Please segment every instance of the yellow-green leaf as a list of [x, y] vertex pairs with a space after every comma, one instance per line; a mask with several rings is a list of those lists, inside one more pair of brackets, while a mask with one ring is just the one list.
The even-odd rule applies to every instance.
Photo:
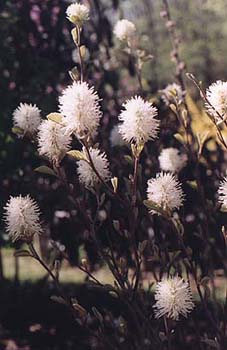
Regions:
[[22, 129], [18, 127], [13, 127], [12, 130], [13, 133], [17, 135], [23, 135], [24, 133], [23, 129]]
[[175, 133], [177, 134], [174, 134], [175, 139], [181, 143], [184, 144], [185, 142], [184, 137], [179, 133]]
[[71, 150], [67, 152], [68, 155], [76, 159], [77, 160], [83, 160], [87, 161], [87, 159], [83, 152], [76, 150]]
[[57, 113], [53, 112], [55, 113], [51, 113], [47, 115], [47, 119], [57, 123], [61, 123], [62, 121], [62, 115], [59, 113]]
[[45, 174], [46, 175], [57, 176], [53, 169], [49, 168], [51, 167], [45, 166], [39, 166], [41, 167], [37, 167], [37, 168], [33, 170], [39, 173]]
[[112, 178], [111, 177], [111, 182], [115, 193], [116, 193], [118, 185], [118, 178], [116, 177]]

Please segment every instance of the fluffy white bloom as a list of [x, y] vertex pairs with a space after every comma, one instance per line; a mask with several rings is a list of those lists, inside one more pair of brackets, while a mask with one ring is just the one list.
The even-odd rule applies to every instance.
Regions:
[[61, 114], [65, 117], [64, 122], [66, 127], [66, 131], [70, 133], [75, 133], [78, 137], [82, 137], [86, 135], [92, 135], [96, 130], [99, 124], [100, 119], [102, 114], [100, 110], [99, 102], [99, 98], [93, 87], [89, 88], [88, 84], [84, 82], [75, 82], [66, 88], [63, 92], [59, 99], [59, 107]]
[[[98, 177], [92, 168], [89, 163], [90, 163], [89, 157], [86, 150], [83, 147], [83, 153], [86, 160], [80, 160], [77, 162], [78, 168], [79, 179], [82, 184], [86, 187], [89, 188], [93, 187], [100, 182], [99, 178]], [[95, 168], [102, 179], [104, 182], [108, 181], [110, 177], [109, 164], [105, 152], [102, 153], [99, 149], [89, 148], [89, 152], [93, 163]]]
[[36, 202], [28, 195], [24, 197], [20, 196], [16, 197], [10, 197], [10, 198], [5, 207], [5, 215], [6, 229], [9, 234], [10, 238], [13, 242], [20, 239], [26, 241], [31, 241], [35, 233], [40, 234], [42, 231], [39, 217], [40, 213], [39, 208]]
[[192, 295], [190, 287], [188, 282], [177, 276], [174, 277], [164, 278], [157, 285], [155, 293], [155, 298], [156, 302], [154, 306], [156, 318], [161, 318], [159, 317], [166, 316], [174, 320], [178, 320], [180, 315], [187, 317], [187, 314], [194, 308], [194, 304], [192, 300]]
[[159, 157], [158, 157], [161, 170], [166, 171], [171, 171], [169, 172], [177, 173], [186, 165], [187, 161], [187, 156], [184, 154], [180, 154], [178, 149], [170, 147], [162, 150]]
[[123, 20], [118, 20], [114, 28], [114, 33], [118, 39], [122, 41], [125, 40], [130, 40], [133, 36], [135, 34], [136, 28], [134, 24], [130, 21], [126, 19], [121, 19]]
[[57, 163], [64, 157], [66, 153], [70, 148], [71, 139], [70, 134], [65, 131], [60, 123], [55, 122], [50, 120], [45, 120], [40, 124], [38, 132], [38, 148], [39, 154], [47, 157], [48, 159]]
[[20, 103], [20, 105], [15, 110], [13, 114], [13, 117], [14, 127], [18, 127], [24, 131], [24, 135], [26, 133], [33, 134], [36, 132], [39, 125], [41, 121], [41, 117], [40, 114], [41, 112], [36, 105], [29, 104], [25, 103]]
[[223, 209], [227, 209], [227, 177], [225, 177], [221, 183], [218, 190], [219, 197], [219, 201], [223, 208]]
[[[148, 200], [152, 201], [153, 203], [164, 210], [172, 211], [182, 206], [184, 197], [180, 182], [178, 180], [174, 174], [161, 172], [157, 174], [155, 178], [148, 180], [148, 184], [147, 193]], [[151, 214], [157, 214], [156, 210], [151, 210]]]
[[176, 99], [178, 102], [182, 102], [184, 97], [183, 91], [182, 90], [179, 84], [173, 83], [168, 85], [167, 85], [165, 89], [161, 90], [160, 89], [161, 96], [165, 104], [168, 105], [172, 103], [175, 103]]
[[149, 102], [144, 101], [141, 97], [136, 96], [127, 101], [123, 106], [126, 110], [123, 110], [119, 116], [119, 120], [123, 122], [119, 125], [119, 131], [125, 141], [130, 142], [134, 141], [137, 144], [144, 143], [157, 137], [159, 126], [159, 120], [155, 119], [157, 115], [157, 108], [155, 107]]
[[87, 20], [89, 19], [89, 8], [86, 6], [82, 4], [76, 2], [68, 6], [66, 12], [67, 18], [73, 23], [80, 26], [81, 25]]
[[115, 125], [112, 129], [110, 133], [110, 142], [112, 147], [118, 146], [122, 146], [125, 145], [125, 142], [122, 137], [120, 133], [119, 132], [119, 126], [117, 125]]
[[[206, 102], [206, 107], [209, 114], [213, 116], [216, 120], [217, 122], [221, 122], [222, 120], [227, 118], [227, 82], [218, 81], [209, 86], [211, 87], [206, 90], [206, 96], [211, 105], [215, 108], [214, 109], [207, 103]], [[220, 116], [218, 114], [219, 112]], [[222, 118], [219, 117], [221, 116]]]

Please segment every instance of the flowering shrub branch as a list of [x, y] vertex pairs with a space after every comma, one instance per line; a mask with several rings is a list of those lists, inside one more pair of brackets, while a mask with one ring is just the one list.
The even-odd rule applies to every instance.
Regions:
[[[34, 243], [34, 235], [45, 235], [38, 205], [30, 196], [11, 197], [5, 207], [6, 229], [12, 241], [20, 240], [28, 244], [28, 250], [16, 252], [17, 256], [33, 257], [44, 268], [53, 280], [59, 295], [53, 299], [68, 306], [75, 320], [86, 329], [90, 337], [97, 342], [96, 348], [126, 349], [178, 349], [176, 340], [178, 329], [177, 322], [189, 316], [188, 322], [194, 323], [197, 310], [196, 296], [199, 299], [212, 331], [207, 339], [207, 332], [197, 329], [197, 324], [193, 325], [201, 350], [205, 340], [210, 340], [217, 349], [222, 349], [226, 338], [226, 330], [223, 326], [223, 315], [218, 319], [209, 304], [210, 278], [207, 274], [216, 270], [214, 266], [204, 267], [207, 261], [202, 252], [196, 256], [189, 243], [190, 237], [197, 238], [209, 255], [215, 251], [222, 269], [226, 275], [226, 250], [216, 249], [212, 235], [215, 198], [209, 199], [203, 182], [202, 163], [208, 164], [207, 149], [208, 134], [198, 136], [192, 126], [193, 117], [188, 103], [184, 80], [185, 66], [179, 55], [179, 39], [176, 33], [176, 24], [172, 21], [167, 0], [163, 0], [164, 10], [161, 15], [165, 20], [172, 44], [172, 57], [176, 65], [176, 77], [179, 82], [170, 84], [160, 92], [161, 101], [154, 103], [145, 95], [142, 82], [142, 64], [152, 56], [139, 49], [135, 24], [125, 19], [119, 20], [115, 26], [114, 33], [118, 39], [126, 45], [127, 51], [134, 59], [141, 96], [134, 95], [124, 103], [118, 117], [119, 125], [112, 134], [110, 142], [112, 146], [121, 148], [124, 162], [128, 162], [125, 170], [119, 159], [117, 171], [112, 167], [112, 158], [102, 149], [104, 144], [96, 142], [98, 130], [103, 115], [97, 90], [85, 81], [86, 74], [84, 62], [85, 48], [81, 43], [81, 33], [89, 17], [89, 7], [78, 3], [70, 4], [66, 12], [67, 17], [74, 26], [71, 33], [78, 51], [80, 72], [71, 70], [72, 83], [62, 91], [59, 101], [59, 111], [50, 113], [45, 120], [41, 120], [41, 113], [37, 106], [22, 104], [13, 112], [14, 127], [20, 137], [29, 137], [37, 147], [38, 153], [48, 162], [48, 166], [41, 166], [37, 170], [55, 178], [68, 191], [66, 196], [82, 227], [83, 241], [91, 243], [100, 260], [107, 266], [113, 277], [113, 284], [106, 284], [98, 279], [94, 273], [87, 257], [83, 257], [77, 267], [87, 275], [91, 290], [98, 289], [120, 303], [122, 309], [116, 321], [114, 315], [94, 307], [89, 311], [74, 298], [66, 296], [60, 283], [58, 261], [53, 261], [49, 266], [36, 250]], [[226, 126], [227, 104], [227, 82], [218, 82], [210, 86], [206, 94], [192, 73], [188, 77], [198, 87], [223, 147], [227, 147], [221, 124]], [[225, 176], [216, 191], [218, 195], [217, 201], [225, 212], [227, 207], [227, 180]], [[173, 135], [167, 148], [164, 132], [168, 131], [162, 114], [166, 113], [169, 124], [174, 120]], [[199, 207], [199, 214], [193, 210], [194, 203], [190, 202], [190, 193], [196, 191], [196, 203]], [[65, 165], [68, 161], [72, 167], [74, 181], [70, 177]], [[68, 260], [67, 252], [57, 251], [61, 257]], [[190, 225], [194, 225], [196, 234], [192, 234]], [[96, 325], [92, 327], [92, 317], [96, 320]], [[102, 228], [105, 236], [103, 240], [100, 234]], [[58, 250], [57, 241], [52, 248]], [[75, 176], [74, 162], [78, 170]], [[197, 214], [199, 223], [194, 223]], [[161, 326], [158, 318], [164, 319]], [[208, 166], [205, 174], [209, 177]], [[152, 272], [152, 280], [147, 273]], [[155, 289], [149, 293], [155, 283]]]

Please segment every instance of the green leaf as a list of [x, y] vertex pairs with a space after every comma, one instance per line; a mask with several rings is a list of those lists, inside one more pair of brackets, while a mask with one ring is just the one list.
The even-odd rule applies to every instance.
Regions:
[[23, 135], [24, 133], [23, 129], [22, 129], [18, 127], [14, 127], [11, 129], [14, 134], [19, 135]]
[[184, 138], [180, 133], [176, 133], [175, 135], [174, 133], [174, 138], [179, 142], [182, 144], [186, 143], [185, 142]]
[[55, 176], [57, 177], [56, 173], [51, 168], [47, 166], [39, 166], [41, 167], [37, 167], [37, 168], [33, 170], [39, 173], [41, 173], [47, 175]]
[[87, 161], [86, 157], [83, 152], [76, 150], [71, 150], [67, 152], [68, 155], [76, 159], [77, 160], [83, 160]]

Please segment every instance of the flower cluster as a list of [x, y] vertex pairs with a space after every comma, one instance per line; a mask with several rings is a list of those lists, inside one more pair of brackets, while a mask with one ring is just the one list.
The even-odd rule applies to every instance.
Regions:
[[88, 20], [89, 18], [89, 8], [86, 6], [82, 4], [80, 4], [76, 2], [68, 6], [66, 12], [67, 18], [74, 24], [80, 26], [82, 26], [84, 22]]
[[100, 181], [100, 179], [97, 175], [93, 168], [94, 167], [104, 183], [110, 179], [109, 162], [108, 162], [106, 154], [98, 149], [94, 148], [89, 148], [89, 155], [85, 148], [83, 148], [84, 160], [79, 160], [77, 163], [78, 167], [77, 169], [79, 177], [80, 182], [86, 187], [89, 188], [95, 187]]
[[36, 105], [29, 104], [25, 103], [20, 103], [20, 104], [15, 111], [14, 110], [13, 117], [14, 127], [20, 128], [23, 132], [24, 134], [28, 134], [32, 135], [36, 132], [41, 121], [41, 116], [40, 114], [41, 112]]
[[126, 40], [129, 41], [134, 35], [136, 31], [136, 28], [134, 24], [130, 21], [126, 19], [122, 19], [117, 22], [114, 28], [114, 33], [118, 39], [122, 41]]
[[71, 139], [70, 134], [64, 130], [61, 124], [50, 120], [44, 120], [39, 127], [38, 136], [38, 148], [39, 154], [47, 157], [51, 161], [58, 163], [65, 156], [66, 152], [70, 149]]
[[192, 294], [190, 288], [189, 283], [185, 281], [181, 278], [177, 276], [173, 277], [165, 278], [157, 284], [155, 294], [155, 298], [156, 302], [154, 305], [154, 307], [156, 318], [161, 318], [159, 317], [166, 316], [174, 320], [178, 320], [180, 315], [187, 317], [187, 314], [194, 308], [194, 304], [192, 300]]
[[159, 156], [159, 162], [161, 170], [169, 172], [177, 173], [181, 171], [180, 170], [184, 168], [187, 162], [187, 156], [184, 154], [180, 154], [178, 149], [170, 147], [162, 150]]
[[171, 104], [172, 103], [180, 103], [183, 101], [184, 95], [184, 94], [179, 84], [173, 83], [168, 85], [167, 85], [165, 89], [161, 90], [160, 89], [161, 96], [164, 102], [167, 106]]
[[159, 120], [156, 119], [157, 113], [157, 108], [153, 106], [150, 102], [145, 101], [140, 97], [135, 97], [130, 99], [123, 105], [124, 109], [119, 116], [119, 120], [122, 122], [119, 127], [119, 131], [125, 141], [129, 142], [133, 142], [137, 144], [143, 144], [149, 140], [153, 140], [157, 137], [159, 126]]
[[[153, 202], [155, 205], [165, 211], [169, 211], [171, 212], [175, 209], [177, 209], [181, 207], [183, 203], [183, 199], [184, 197], [181, 185], [176, 176], [170, 173], [164, 173], [162, 172], [157, 174], [155, 178], [148, 180], [147, 196], [149, 201]], [[151, 214], [157, 214], [157, 211], [151, 210]]]
[[16, 197], [10, 197], [10, 198], [5, 207], [5, 215], [6, 229], [9, 234], [10, 239], [14, 242], [18, 240], [23, 240], [27, 242], [31, 241], [34, 235], [34, 234], [38, 234], [42, 233], [42, 230], [39, 216], [40, 216], [39, 208], [36, 202], [28, 195], [24, 197], [20, 196]]
[[59, 107], [60, 113], [64, 116], [64, 120], [65, 128], [67, 133], [75, 133], [78, 138], [82, 138], [86, 136], [92, 136], [92, 134], [96, 132], [102, 114], [100, 110], [99, 102], [99, 98], [93, 87], [89, 87], [87, 83], [83, 82], [75, 82], [66, 88], [63, 92], [59, 99]]
[[227, 82], [218, 81], [210, 85], [206, 92], [206, 97], [209, 102], [210, 103], [206, 103], [206, 108], [209, 114], [214, 117], [217, 122], [222, 122], [222, 121], [227, 119]]

